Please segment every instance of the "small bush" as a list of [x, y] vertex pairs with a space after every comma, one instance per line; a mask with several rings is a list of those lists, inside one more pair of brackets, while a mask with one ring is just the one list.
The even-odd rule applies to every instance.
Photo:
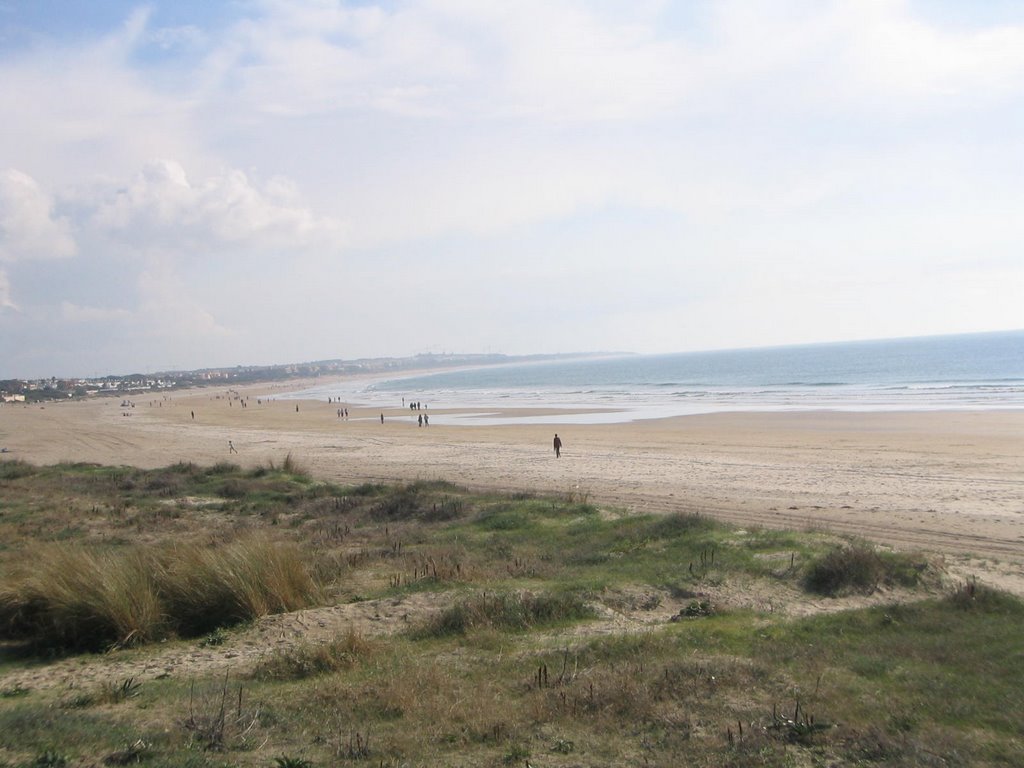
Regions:
[[13, 480], [34, 475], [37, 471], [36, 467], [22, 460], [5, 460], [0, 463], [0, 480]]
[[369, 497], [383, 495], [388, 491], [388, 487], [380, 483], [364, 483], [346, 490], [346, 493], [352, 496], [363, 497]]
[[1020, 612], [1022, 605], [1021, 600], [1005, 592], [977, 583], [975, 578], [959, 584], [947, 597], [946, 601], [953, 607], [962, 611], [972, 611], [992, 613], [1007, 611]]
[[374, 519], [381, 520], [393, 520], [414, 518], [424, 510], [424, 505], [419, 491], [414, 487], [408, 486], [396, 490], [386, 496], [372, 507], [371, 514]]
[[241, 469], [239, 465], [229, 462], [219, 462], [205, 469], [204, 474], [209, 477], [228, 475], [236, 475], [240, 473]]
[[650, 525], [649, 534], [656, 538], [670, 538], [702, 532], [710, 530], [715, 524], [709, 519], [698, 514], [686, 513], [676, 513], [654, 519]]
[[460, 517], [464, 514], [465, 506], [464, 500], [458, 497], [445, 496], [438, 502], [434, 502], [429, 510], [425, 510], [422, 516], [425, 522], [442, 522], [456, 519]]
[[242, 480], [233, 477], [229, 477], [221, 484], [217, 492], [222, 497], [228, 499], [241, 499], [248, 495], [249, 491], [248, 487]]
[[418, 480], [409, 484], [408, 488], [417, 492], [459, 492], [465, 490], [453, 482], [437, 479], [435, 480]]
[[837, 548], [809, 564], [804, 577], [804, 585], [807, 590], [819, 594], [833, 596], [850, 591], [854, 592], [869, 593], [875, 590], [885, 574], [886, 570], [882, 559], [874, 550], [862, 545]]
[[934, 578], [935, 573], [927, 557], [919, 553], [890, 553], [884, 552], [879, 553], [885, 569], [885, 582], [909, 588], [918, 586], [928, 579], [930, 574]]
[[500, 507], [484, 511], [477, 519], [477, 524], [485, 530], [494, 531], [510, 531], [524, 529], [530, 527], [533, 521], [528, 511]]

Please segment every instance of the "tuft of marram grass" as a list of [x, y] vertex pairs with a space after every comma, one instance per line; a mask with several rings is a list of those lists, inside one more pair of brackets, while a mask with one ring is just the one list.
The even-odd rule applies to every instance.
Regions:
[[319, 591], [311, 576], [301, 553], [295, 545], [277, 543], [262, 535], [252, 535], [216, 548], [206, 548], [195, 545], [178, 546], [164, 553], [159, 562], [159, 590], [179, 631], [186, 635], [204, 634], [221, 626], [249, 620], [271, 614], [295, 610], [314, 604], [319, 597]]
[[53, 543], [33, 549], [4, 579], [0, 588], [0, 636], [26, 640], [40, 647], [93, 650], [144, 643], [175, 634], [193, 636], [226, 625], [312, 605], [320, 595], [297, 546], [275, 543], [264, 536], [248, 536], [214, 549], [185, 544], [171, 548], [133, 548], [126, 550], [100, 550]]
[[5, 580], [0, 592], [0, 627], [4, 635], [30, 639], [35, 643], [54, 648], [81, 648], [95, 650], [114, 645], [125, 646], [149, 641], [165, 635], [166, 629], [165, 617], [148, 557], [140, 551], [117, 553], [59, 544], [48, 544], [31, 549]]

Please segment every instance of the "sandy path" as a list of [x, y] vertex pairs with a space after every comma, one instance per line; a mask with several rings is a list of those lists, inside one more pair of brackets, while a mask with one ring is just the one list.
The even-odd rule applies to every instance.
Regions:
[[[226, 633], [221, 644], [209, 647], [200, 640], [173, 641], [103, 654], [76, 655], [15, 670], [0, 677], [0, 690], [35, 690], [60, 689], [72, 695], [97, 692], [100, 686], [117, 685], [131, 677], [136, 683], [165, 678], [191, 679], [197, 676], [228, 673], [240, 677], [251, 673], [262, 662], [344, 637], [350, 631], [367, 640], [403, 632], [444, 609], [455, 599], [451, 593], [415, 593], [355, 603], [346, 603], [268, 616]], [[596, 619], [551, 631], [546, 638], [550, 647], [565, 648], [595, 636], [642, 632], [670, 623], [691, 600], [672, 597], [667, 591], [646, 588], [641, 591], [609, 596], [611, 605], [595, 602]], [[710, 586], [701, 594], [719, 610], [748, 609], [798, 616], [900, 602], [909, 596], [898, 591], [877, 590], [873, 595], [824, 599], [806, 594], [781, 581], [769, 584]]]

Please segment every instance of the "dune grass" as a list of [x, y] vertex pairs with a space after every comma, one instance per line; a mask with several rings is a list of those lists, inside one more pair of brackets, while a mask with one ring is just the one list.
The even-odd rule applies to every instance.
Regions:
[[[323, 601], [370, 600], [431, 606], [379, 637], [348, 627], [323, 642], [275, 642], [256, 664], [214, 674], [148, 676], [126, 697], [121, 676], [77, 689], [38, 690], [0, 684], [0, 766], [140, 762], [152, 768], [295, 765], [650, 766], [1015, 766], [1024, 763], [1024, 735], [1018, 722], [1024, 688], [1024, 603], [972, 581], [938, 595], [924, 556], [890, 552], [822, 534], [728, 528], [700, 515], [635, 516], [571, 499], [475, 494], [445, 483], [340, 487], [270, 467], [180, 465], [153, 471], [73, 465], [0, 471], [4, 504], [0, 534], [14, 545], [0, 553], [0, 620], [8, 636], [33, 637], [37, 648], [74, 647], [138, 644], [127, 656], [158, 659], [164, 644], [142, 645], [145, 639], [203, 634], [227, 622]], [[690, 596], [714, 603], [719, 593], [774, 585], [793, 595], [806, 588], [822, 606], [841, 604], [834, 596], [901, 586], [904, 602], [795, 619], [781, 611], [719, 606], [670, 621], [658, 601]], [[251, 637], [244, 628], [209, 634], [224, 645], [203, 644], [203, 654], [232, 653]], [[660, 610], [662, 618], [620, 632], [620, 612], [644, 619]], [[4, 674], [43, 660], [5, 655], [0, 643]]]
[[0, 626], [7, 637], [24, 638], [47, 648], [80, 648], [93, 649], [151, 641], [166, 635], [167, 621], [154, 578], [151, 558], [141, 551], [121, 552], [95, 550], [55, 543], [31, 548], [0, 585]]
[[33, 548], [13, 566], [0, 589], [0, 636], [14, 637], [44, 648], [97, 650], [141, 644], [174, 635], [191, 636], [272, 613], [294, 610], [315, 603], [319, 592], [296, 545], [275, 543], [264, 535], [249, 535], [215, 548], [189, 545], [103, 549], [53, 543]]
[[278, 543], [262, 535], [250, 535], [218, 547], [180, 546], [158, 553], [158, 590], [178, 632], [192, 637], [217, 628], [271, 614], [295, 610], [314, 604], [319, 595], [302, 554], [296, 545]]

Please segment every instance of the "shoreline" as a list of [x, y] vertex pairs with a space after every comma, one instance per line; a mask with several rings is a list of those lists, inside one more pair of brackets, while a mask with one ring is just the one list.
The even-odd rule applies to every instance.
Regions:
[[[207, 387], [135, 400], [135, 408], [120, 409], [120, 398], [0, 407], [0, 447], [8, 448], [2, 459], [44, 464], [77, 461], [156, 468], [182, 461], [204, 464], [231, 461], [247, 467], [281, 463], [288, 454], [315, 477], [343, 484], [444, 479], [476, 489], [568, 494], [636, 512], [698, 512], [741, 525], [799, 529], [813, 527], [899, 547], [948, 553], [969, 568], [978, 568], [1024, 595], [1024, 410], [870, 412], [723, 412], [612, 424], [558, 424], [446, 425], [442, 418], [460, 409], [350, 407], [349, 420], [336, 418], [337, 404], [318, 400], [274, 399], [255, 404], [265, 385], [230, 388], [249, 401], [228, 398], [229, 387]], [[562, 458], [555, 460], [550, 442], [555, 431], [563, 440]], [[431, 416], [429, 427], [416, 426], [420, 412]], [[549, 408], [546, 414], [565, 419], [565, 409]], [[229, 439], [239, 453], [228, 453]]]
[[[709, 388], [673, 391], [642, 387], [634, 392], [606, 389], [544, 388], [536, 391], [514, 387], [507, 389], [374, 389], [376, 384], [401, 382], [401, 378], [370, 374], [356, 379], [304, 382], [276, 393], [283, 400], [315, 402], [330, 399], [367, 408], [389, 409], [407, 401], [420, 401], [432, 414], [441, 416], [432, 423], [452, 426], [493, 427], [519, 424], [534, 425], [604, 425], [629, 424], [675, 418], [737, 413], [754, 414], [793, 414], [824, 411], [837, 413], [874, 414], [992, 412], [1024, 412], [1024, 402], [1014, 398], [1007, 402], [994, 399], [946, 398], [947, 390], [860, 387], [818, 388]], [[412, 375], [413, 379], [451, 371], [425, 370]]]

